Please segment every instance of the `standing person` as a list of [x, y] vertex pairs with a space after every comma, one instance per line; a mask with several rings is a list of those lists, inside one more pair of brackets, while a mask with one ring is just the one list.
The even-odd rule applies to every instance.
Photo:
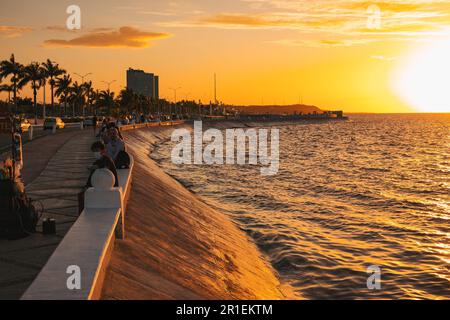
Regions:
[[92, 122], [93, 120], [93, 124], [94, 136], [96, 136], [97, 123], [97, 119], [98, 120], [96, 116], [94, 115]]
[[107, 125], [106, 120], [103, 116], [103, 119], [102, 119], [98, 135], [97, 136], [97, 137], [101, 137], [104, 131], [105, 129], [106, 131]]

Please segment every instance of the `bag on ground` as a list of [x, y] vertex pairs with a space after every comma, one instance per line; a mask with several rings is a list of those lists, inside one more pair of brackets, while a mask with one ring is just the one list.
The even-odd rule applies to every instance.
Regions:
[[117, 169], [129, 169], [130, 167], [131, 160], [129, 154], [125, 151], [120, 151], [117, 156], [115, 160], [115, 165]]

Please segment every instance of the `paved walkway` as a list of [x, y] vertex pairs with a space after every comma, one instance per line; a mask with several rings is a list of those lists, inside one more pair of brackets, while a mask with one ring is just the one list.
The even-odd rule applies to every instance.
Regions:
[[34, 234], [24, 239], [14, 241], [0, 240], [0, 299], [19, 299], [40, 271], [67, 232], [78, 217], [78, 210], [77, 195], [85, 184], [89, 173], [87, 168], [94, 160], [89, 149], [91, 144], [95, 139], [91, 130], [69, 132], [41, 138], [26, 145], [24, 149], [25, 168], [22, 174], [26, 185], [27, 195], [34, 200], [39, 200], [45, 208], [44, 215], [38, 225], [38, 231], [42, 232], [42, 222], [43, 218], [55, 218], [57, 226], [57, 234], [50, 236], [45, 236], [41, 233]]
[[[9, 134], [0, 134], [0, 153], [10, 150], [11, 138]], [[39, 139], [48, 136], [53, 136], [52, 131], [50, 130], [45, 130], [41, 127], [35, 127], [33, 135], [35, 139]], [[63, 130], [57, 130], [57, 135], [63, 134], [67, 134], [69, 131], [73, 133], [80, 131], [80, 126], [77, 124], [71, 124]], [[29, 135], [28, 131], [22, 134], [22, 140], [24, 144], [29, 143]]]

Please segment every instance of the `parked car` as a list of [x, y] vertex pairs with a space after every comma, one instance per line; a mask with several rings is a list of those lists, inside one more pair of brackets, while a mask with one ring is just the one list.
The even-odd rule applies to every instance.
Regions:
[[44, 130], [48, 129], [52, 130], [54, 125], [55, 127], [56, 125], [56, 129], [63, 129], [65, 128], [65, 124], [62, 120], [61, 118], [57, 117], [55, 118], [46, 118], [44, 122], [43, 128]]
[[[90, 118], [86, 118], [83, 122], [84, 122], [84, 126], [94, 126], [94, 118], [92, 117], [88, 117]], [[99, 122], [98, 119], [96, 124], [98, 127]]]
[[65, 116], [67, 117], [63, 117], [62, 120], [65, 124], [70, 123], [77, 123], [85, 121], [83, 117], [73, 117]]

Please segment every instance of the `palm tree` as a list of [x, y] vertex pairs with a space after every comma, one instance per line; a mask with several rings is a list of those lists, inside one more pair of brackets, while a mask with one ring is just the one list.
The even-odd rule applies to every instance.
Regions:
[[17, 85], [18, 87], [22, 87], [31, 82], [31, 86], [33, 90], [33, 97], [35, 112], [35, 124], [37, 124], [37, 92], [43, 84], [45, 77], [43, 70], [38, 62], [33, 62], [25, 67], [24, 68], [22, 77]]
[[91, 111], [92, 115], [97, 115], [97, 109], [99, 101], [100, 91], [99, 89], [95, 89], [93, 87], [90, 96], [90, 100], [89, 104], [91, 105]]
[[0, 86], [0, 92], [8, 92], [8, 103], [12, 102], [11, 101], [11, 93], [13, 90], [13, 85], [3, 84], [1, 85]]
[[[91, 106], [92, 101], [91, 97], [93, 96], [94, 92], [93, 88], [92, 81], [90, 81], [82, 84], [84, 91], [85, 100], [87, 103], [88, 111], [88, 113]], [[84, 116], [84, 111], [83, 113]], [[84, 110], [84, 108], [82, 109]]]
[[76, 80], [70, 88], [70, 93], [68, 99], [68, 100], [72, 105], [73, 117], [75, 117], [75, 110], [80, 108], [84, 106], [85, 102], [85, 95], [84, 88], [82, 84], [80, 85]]
[[61, 78], [57, 78], [55, 82], [56, 89], [55, 94], [57, 97], [61, 97], [64, 102], [64, 111], [66, 114], [67, 106], [67, 100], [70, 94], [70, 90], [72, 81], [70, 75], [65, 75]]
[[96, 90], [95, 91], [92, 87], [92, 90], [90, 94], [89, 95], [89, 99], [88, 103], [91, 107], [91, 111], [92, 115], [97, 115], [97, 108], [99, 104], [99, 96], [100, 94], [98, 89]]
[[46, 87], [48, 76], [46, 69], [45, 69], [42, 64], [41, 68], [41, 72], [42, 78], [41, 85], [43, 89], [43, 118], [45, 121], [46, 115]]
[[100, 92], [99, 97], [99, 104], [103, 106], [106, 106], [109, 114], [111, 113], [111, 109], [113, 108], [115, 104], [115, 100], [114, 98], [115, 94], [108, 89], [109, 90], [104, 90]]
[[138, 101], [138, 96], [133, 90], [129, 88], [125, 88], [120, 92], [119, 97], [119, 102], [121, 109], [127, 113], [131, 112], [135, 107]]
[[[56, 84], [57, 77], [66, 74], [65, 70], [59, 68], [59, 64], [53, 63], [50, 59], [46, 59], [48, 60], [42, 64], [43, 67], [45, 71], [46, 78], [48, 78], [51, 89], [51, 107], [53, 111], [54, 105], [54, 88]], [[44, 89], [45, 91], [45, 86]]]
[[5, 77], [11, 76], [11, 81], [13, 88], [13, 99], [15, 106], [16, 112], [17, 110], [17, 99], [18, 83], [20, 79], [23, 68], [23, 65], [15, 61], [15, 57], [13, 53], [9, 60], [5, 60], [0, 62], [0, 78], [7, 78]]
[[137, 98], [137, 103], [134, 108], [134, 112], [135, 111], [139, 114], [143, 113], [142, 112], [146, 113], [149, 111], [150, 107], [150, 105], [149, 98], [144, 95], [140, 94]]

